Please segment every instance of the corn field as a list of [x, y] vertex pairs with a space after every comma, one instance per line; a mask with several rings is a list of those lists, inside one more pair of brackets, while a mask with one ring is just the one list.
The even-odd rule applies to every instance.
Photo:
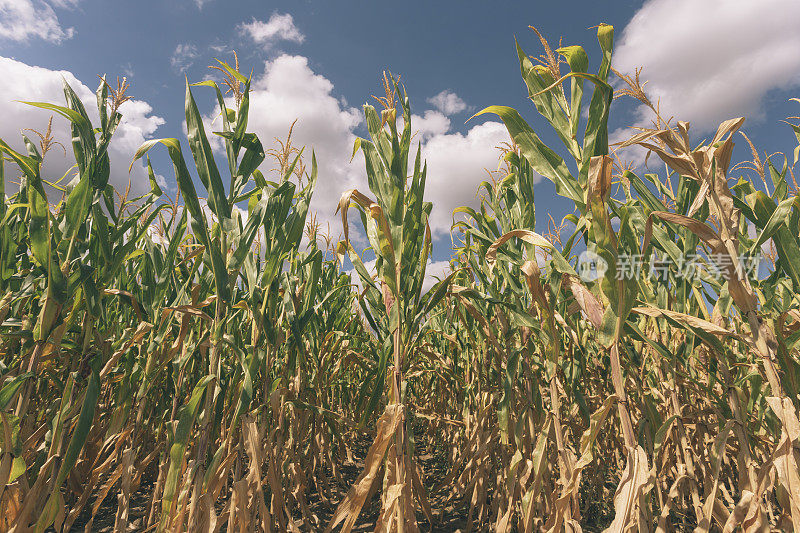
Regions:
[[[598, 25], [597, 71], [579, 45], [552, 49], [541, 35], [542, 56], [516, 49], [531, 107], [520, 111], [497, 104], [477, 113], [500, 117], [510, 137], [492, 179], [481, 184], [479, 208], [463, 207], [454, 212], [452, 270], [429, 290], [423, 290], [432, 244], [425, 187], [430, 177], [412, 129], [410, 100], [397, 77], [384, 75], [385, 95], [363, 108], [367, 134], [353, 149], [362, 153], [369, 190], [343, 190], [338, 210], [344, 232], [338, 239], [322, 233], [309, 207], [318, 177], [312, 146], [300, 151], [288, 140], [268, 150], [248, 128], [248, 116], [270, 110], [249, 108], [250, 80], [235, 67], [219, 63], [224, 79], [185, 85], [186, 138], [149, 140], [130, 158], [147, 162], [151, 192], [135, 199], [109, 185], [108, 147], [118, 125], [126, 87], [102, 82], [96, 93], [99, 123], [92, 123], [82, 102], [65, 81], [65, 102], [29, 103], [70, 122], [75, 166], [65, 177], [42, 175], [43, 158], [57, 143], [48, 132], [24, 136], [24, 154], [0, 139], [0, 219], [0, 531], [263, 531], [267, 532], [568, 531], [800, 531], [800, 207], [793, 170], [799, 151], [763, 157], [741, 132], [743, 117], [723, 122], [712, 137], [696, 144], [687, 122], [663, 119], [636, 75], [612, 74], [613, 27]], [[634, 98], [653, 111], [653, 128], [641, 128], [625, 143], [609, 146], [608, 124], [612, 101], [616, 97]], [[542, 175], [575, 209], [545, 235], [536, 233], [534, 185]], [[167, 153], [180, 194], [174, 199], [163, 193], [148, 155], [155, 150]], [[665, 172], [640, 175], [618, 155], [638, 145]], [[622, 269], [630, 257], [670, 264], [656, 275]], [[218, 131], [209, 132], [194, 98], [219, 106]], [[550, 127], [546, 135], [562, 144], [547, 146], [520, 113]], [[735, 139], [752, 148], [752, 161], [733, 162]], [[742, 263], [767, 249], [760, 274]], [[697, 275], [686, 276], [674, 266], [691, 256]], [[361, 237], [368, 240], [375, 271], [367, 268]], [[603, 267], [586, 276], [586, 255]], [[218, 136], [223, 149], [213, 150], [210, 135]], [[788, 119], [800, 144], [800, 127]]]

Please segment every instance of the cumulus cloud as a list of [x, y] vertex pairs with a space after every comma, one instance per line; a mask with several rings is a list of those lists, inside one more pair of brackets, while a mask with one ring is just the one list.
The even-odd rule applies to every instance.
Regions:
[[[344, 190], [364, 186], [359, 165], [350, 163], [350, 156], [355, 138], [354, 130], [362, 120], [360, 110], [343, 105], [333, 94], [334, 86], [328, 79], [313, 72], [309, 66], [307, 58], [284, 54], [266, 63], [264, 75], [253, 82], [250, 97], [250, 110], [249, 129], [257, 134], [267, 148], [272, 146], [275, 138], [285, 139], [291, 125], [297, 119], [292, 138], [294, 146], [306, 146], [304, 154], [309, 171], [312, 147], [319, 164], [319, 178], [314, 195], [312, 208], [319, 213], [321, 221], [332, 221], [337, 228], [334, 214], [339, 198]], [[263, 165], [267, 171], [275, 166], [273, 161], [268, 161]]]
[[[311, 206], [325, 230], [328, 222], [335, 237], [341, 230], [340, 218], [334, 214], [342, 192], [355, 188], [369, 195], [362, 154], [357, 154], [351, 163], [351, 155], [358, 128], [363, 125], [361, 109], [349, 106], [336, 96], [333, 83], [310, 68], [307, 57], [283, 54], [266, 62], [264, 74], [254, 80], [251, 89], [249, 130], [257, 134], [267, 149], [273, 146], [274, 138], [285, 139], [291, 125], [297, 118], [292, 137], [294, 146], [305, 146], [304, 158], [309, 169], [312, 147], [315, 152], [319, 167], [319, 177]], [[498, 122], [488, 122], [474, 126], [465, 133], [452, 132], [450, 120], [439, 111], [427, 110], [421, 115], [412, 115], [412, 130], [422, 146], [422, 154], [428, 165], [426, 198], [434, 203], [430, 226], [437, 238], [449, 234], [453, 209], [462, 205], [476, 205], [475, 194], [479, 183], [488, 178], [485, 169], [497, 168], [499, 153], [495, 146], [509, 139], [505, 127]], [[267, 172], [276, 165], [268, 159], [261, 168]], [[211, 124], [220, 111], [216, 109], [205, 118]]]
[[[0, 137], [16, 150], [25, 153], [25, 148], [20, 133], [21, 128], [31, 128], [42, 132], [46, 130], [50, 115], [47, 111], [22, 104], [17, 101], [39, 101], [64, 105], [63, 79], [67, 81], [82, 101], [94, 124], [99, 123], [94, 92], [68, 71], [56, 71], [29, 65], [0, 55], [0, 115], [3, 119], [0, 123]], [[141, 164], [134, 165], [132, 173], [128, 175], [128, 168], [136, 149], [164, 123], [163, 119], [152, 114], [152, 107], [144, 101], [132, 100], [124, 103], [120, 109], [123, 118], [109, 148], [111, 163], [111, 184], [122, 190], [131, 179], [131, 194], [138, 195], [149, 190], [149, 182], [146, 170]], [[68, 122], [57, 114], [53, 120], [53, 132], [55, 139], [66, 147], [68, 156], [56, 146], [45, 157], [43, 176], [51, 180], [56, 180], [65, 174], [74, 163], [70, 140], [71, 136]], [[6, 170], [6, 180], [14, 179], [14, 173], [9, 165]]]
[[[422, 290], [423, 294], [430, 289], [439, 281], [448, 275], [451, 271], [449, 261], [445, 260], [441, 261], [429, 261], [426, 267], [425, 278], [423, 282]], [[363, 291], [363, 286], [360, 278], [354, 267], [347, 271], [350, 276], [352, 281]], [[376, 261], [374, 260], [365, 261], [364, 265], [370, 276], [376, 276]]]
[[[648, 150], [638, 145], [627, 146], [623, 148], [616, 147], [613, 145], [625, 142], [639, 131], [631, 127], [622, 127], [609, 132], [609, 143], [611, 148], [620, 159], [627, 164], [632, 165], [634, 169], [642, 168], [647, 160], [648, 167], [652, 168], [652, 165], [656, 162], [660, 163], [661, 160], [652, 155], [648, 161]], [[646, 123], [646, 120], [637, 120], [636, 126], [645, 126], [652, 127], [652, 124]], [[638, 110], [640, 115], [644, 114], [644, 110]]]
[[466, 134], [455, 132], [433, 135], [423, 145], [423, 155], [427, 161], [426, 199], [434, 203], [430, 221], [432, 231], [439, 236], [448, 235], [452, 222], [452, 211], [458, 207], [467, 205], [475, 207], [477, 203], [476, 195], [479, 184], [489, 178], [486, 171], [497, 169], [499, 154], [497, 146], [509, 140], [507, 130], [503, 124], [496, 122], [486, 122], [472, 127]]
[[426, 275], [423, 284], [423, 293], [427, 291], [436, 283], [448, 275], [451, 270], [449, 261], [446, 260], [442, 261], [435, 261], [429, 262], [426, 268]]
[[181, 72], [186, 71], [200, 55], [198, 48], [193, 44], [185, 43], [178, 44], [171, 57], [170, 61], [173, 68]]
[[59, 43], [74, 36], [74, 29], [62, 27], [53, 8], [72, 8], [77, 4], [77, 0], [54, 0], [50, 2], [39, 0], [0, 0], [0, 41], [5, 40], [17, 42], [27, 42], [32, 39], [40, 39], [54, 43]]
[[467, 105], [455, 92], [448, 90], [444, 90], [432, 97], [427, 99], [427, 102], [434, 106], [437, 110], [446, 115], [451, 115], [459, 113], [467, 109]]
[[[624, 29], [614, 54], [614, 66], [622, 72], [632, 74], [635, 68], [643, 67], [641, 78], [649, 81], [646, 89], [654, 103], [660, 99], [662, 114], [691, 122], [697, 132], [713, 130], [723, 120], [738, 116], [763, 118], [763, 99], [770, 90], [797, 87], [800, 82], [800, 3], [795, 0], [709, 0], [702, 2], [691, 0], [649, 0], [639, 10]], [[646, 125], [650, 119], [644, 108], [639, 108], [639, 120]]]
[[450, 130], [451, 124], [450, 119], [440, 112], [431, 110], [426, 110], [422, 116], [418, 115], [412, 115], [411, 120], [412, 128], [415, 134], [423, 138], [421, 139], [417, 138], [416, 140], [427, 140], [436, 135], [441, 135], [446, 133]]
[[295, 26], [293, 18], [291, 14], [282, 14], [274, 13], [267, 22], [253, 18], [250, 23], [243, 23], [238, 26], [239, 31], [247, 36], [255, 43], [260, 45], [265, 48], [270, 48], [276, 43], [280, 41], [289, 41], [298, 43], [302, 43], [305, 39], [304, 34]]

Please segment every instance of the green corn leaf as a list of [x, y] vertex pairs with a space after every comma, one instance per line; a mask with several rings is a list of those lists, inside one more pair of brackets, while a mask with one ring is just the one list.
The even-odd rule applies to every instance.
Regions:
[[231, 218], [231, 209], [228, 203], [224, 188], [210, 145], [206, 136], [201, 116], [187, 82], [186, 89], [186, 102], [185, 106], [189, 145], [193, 156], [198, 174], [209, 195], [208, 200], [209, 206], [221, 221]]
[[27, 372], [14, 377], [4, 384], [1, 390], [0, 388], [0, 411], [5, 411], [10, 404], [16, 393], [27, 379], [33, 376], [32, 372]]
[[158, 530], [163, 532], [168, 525], [168, 521], [177, 491], [178, 478], [182, 467], [185, 452], [191, 430], [198, 413], [199, 405], [207, 386], [215, 379], [213, 375], [207, 375], [196, 385], [188, 402], [182, 408], [179, 414], [179, 419], [170, 450], [170, 460], [168, 472], [165, 481], [162, 502], [162, 515]]
[[551, 180], [555, 184], [557, 193], [574, 201], [581, 212], [585, 212], [584, 196], [578, 182], [569, 172], [562, 158], [544, 144], [517, 111], [509, 107], [501, 106], [489, 106], [473, 116], [491, 113], [498, 115], [503, 121], [512, 139], [520, 148], [521, 153], [528, 161], [535, 171]]
[[36, 525], [35, 532], [41, 533], [54, 522], [58, 508], [63, 508], [64, 503], [60, 490], [64, 481], [76, 463], [78, 456], [86, 441], [94, 416], [100, 390], [99, 375], [97, 370], [93, 369], [84, 398], [80, 414], [62, 462], [55, 480], [54, 488]]

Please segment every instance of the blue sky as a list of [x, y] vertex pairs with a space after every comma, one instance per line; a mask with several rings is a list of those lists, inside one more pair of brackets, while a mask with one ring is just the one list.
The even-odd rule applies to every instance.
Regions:
[[[119, 185], [128, 181], [127, 164], [137, 145], [149, 137], [183, 137], [183, 77], [199, 82], [211, 72], [206, 67], [217, 57], [230, 60], [232, 48], [238, 50], [243, 69], [253, 69], [256, 115], [251, 124], [267, 146], [272, 137], [283, 136], [296, 117], [295, 140], [314, 146], [321, 164], [320, 183], [315, 204], [320, 219], [336, 224], [333, 210], [341, 192], [352, 187], [365, 188], [360, 160], [348, 164], [353, 137], [363, 134], [359, 106], [379, 92], [378, 77], [384, 68], [401, 75], [410, 95], [429, 168], [429, 197], [436, 205], [432, 223], [437, 240], [434, 258], [442, 262], [449, 254], [448, 229], [452, 208], [474, 201], [476, 185], [486, 177], [484, 168], [496, 168], [496, 145], [505, 139], [505, 130], [491, 116], [463, 123], [473, 112], [493, 103], [516, 107], [547, 140], [554, 140], [527, 100], [514, 49], [515, 35], [529, 54], [540, 54], [539, 42], [527, 26], [536, 25], [553, 44], [583, 44], [595, 69], [598, 53], [593, 26], [601, 22], [616, 26], [615, 65], [626, 73], [643, 65], [643, 76], [669, 116], [691, 121], [698, 139], [726, 117], [748, 116], [745, 129], [761, 151], [791, 153], [796, 143], [782, 118], [800, 113], [800, 105], [787, 101], [800, 93], [800, 3], [795, 0], [711, 0], [700, 3], [689, 0], [558, 2], [464, 1], [374, 2], [170, 0], [159, 2], [103, 2], [96, 0], [0, 0], [0, 118], [0, 137], [20, 147], [18, 131], [24, 127], [44, 128], [49, 115], [14, 103], [15, 98], [60, 101], [60, 75], [83, 88], [81, 96], [89, 99], [102, 73], [129, 77], [136, 100], [123, 109], [127, 119], [111, 157], [120, 171], [113, 176]], [[545, 231], [548, 211], [558, 220], [572, 208], [555, 195], [551, 183], [543, 179], [536, 187], [538, 230]], [[619, 140], [625, 137], [624, 126], [647, 123], [634, 101], [619, 101], [614, 104], [610, 130]], [[211, 120], [214, 102], [211, 91], [199, 87], [195, 94]], [[154, 160], [168, 187], [174, 188], [169, 163], [162, 156]], [[45, 168], [56, 174], [69, 166], [55, 155]], [[134, 190], [146, 186], [141, 167], [132, 173]], [[63, 124], [55, 124], [62, 143], [68, 140]], [[740, 158], [748, 155], [744, 141], [738, 144]]]

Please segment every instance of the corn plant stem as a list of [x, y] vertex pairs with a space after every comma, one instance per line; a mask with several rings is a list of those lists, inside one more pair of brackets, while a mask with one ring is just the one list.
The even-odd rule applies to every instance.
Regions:
[[[35, 383], [24, 383], [22, 392], [19, 397], [14, 413], [17, 417], [22, 418], [27, 410], [28, 403]], [[46, 342], [42, 340], [36, 342], [26, 365], [25, 372], [35, 372], [42, 354]]]
[[620, 417], [625, 445], [627, 449], [633, 449], [636, 445], [636, 440], [632, 422], [629, 411], [628, 404], [628, 399], [624, 385], [624, 380], [620, 362], [618, 341], [615, 340], [610, 349], [610, 355], [613, 387], [618, 399], [618, 410]]
[[[748, 321], [757, 350], [763, 362], [763, 367], [771, 389], [772, 395], [783, 399], [785, 396], [775, 364], [777, 359], [775, 347], [776, 341], [771, 331], [766, 327], [763, 320], [756, 311], [757, 298], [746, 279], [736, 281], [743, 286], [745, 293], [739, 300], [735, 302], [740, 311]], [[732, 263], [732, 269], [734, 276], [739, 277], [739, 273], [743, 271], [737, 248], [738, 244], [738, 236], [732, 234], [731, 229], [738, 224], [738, 220], [732, 220], [728, 215], [728, 211], [722, 203], [720, 196], [715, 187], [711, 187], [709, 191], [710, 204], [720, 223], [720, 236]], [[714, 180], [716, 176], [708, 176], [707, 180]], [[738, 216], [737, 212], [734, 217]]]
[[[550, 371], [549, 383], [548, 385], [554, 418], [554, 429], [556, 440], [556, 444], [560, 461], [560, 477], [564, 486], [571, 475], [571, 465], [567, 455], [567, 451], [565, 446], [561, 418], [561, 405], [558, 387], [558, 361], [560, 360], [562, 349], [560, 339], [560, 335], [555, 325], [554, 314], [547, 301], [540, 302], [547, 317], [547, 322], [551, 339], [551, 360], [548, 366]], [[570, 510], [567, 516], [568, 519]]]
[[[393, 403], [400, 405], [402, 402], [402, 373], [402, 358], [401, 325], [398, 318], [398, 323], [393, 333], [393, 357], [394, 361], [393, 382]], [[405, 483], [405, 420], [401, 420], [397, 427], [395, 435], [395, 444], [396, 476], [395, 483]], [[404, 502], [397, 504], [396, 516], [398, 533], [405, 533]], [[399, 306], [400, 302], [396, 299], [393, 305]], [[404, 411], [402, 416], [406, 417]], [[400, 315], [398, 308], [398, 316]]]
[[206, 454], [212, 428], [214, 406], [218, 388], [218, 371], [221, 343], [222, 328], [224, 324], [224, 310], [221, 298], [217, 297], [216, 311], [212, 326], [211, 338], [212, 342], [209, 361], [209, 374], [214, 377], [213, 388], [206, 389], [204, 404], [203, 420], [201, 424], [200, 435], [195, 457], [195, 469], [192, 484], [193, 488], [189, 513], [189, 529], [193, 530], [195, 524], [197, 503], [202, 495], [203, 483], [206, 471]]
[[[697, 487], [696, 469], [690, 451], [689, 443], [681, 414], [681, 407], [677, 392], [677, 384], [674, 373], [668, 372], [669, 378], [665, 378], [665, 371], [658, 365], [657, 371], [661, 381], [667, 384], [667, 388], [669, 392], [670, 410], [673, 415], [677, 417], [676, 422], [676, 430], [678, 434], [678, 440], [676, 443], [676, 455], [680, 466], [686, 469], [686, 472], [689, 477], [689, 484], [691, 488], [691, 498], [695, 513], [702, 512], [702, 504]], [[677, 362], [673, 361], [668, 364], [672, 367]]]
[[[118, 507], [115, 520], [114, 531], [125, 532], [128, 527], [128, 510], [130, 502], [130, 489], [133, 473], [133, 465], [135, 458], [135, 446], [142, 430], [147, 402], [146, 385], [143, 385], [137, 392], [136, 402], [137, 408], [134, 429], [130, 436], [130, 440], [126, 449], [123, 453], [122, 465], [123, 469], [121, 484], [122, 491], [118, 494]], [[157, 351], [153, 351], [148, 355], [144, 373], [146, 377], [149, 376], [156, 357]]]
[[749, 439], [746, 434], [745, 420], [742, 415], [741, 408], [727, 360], [727, 355], [714, 354], [719, 363], [719, 367], [723, 377], [723, 381], [727, 391], [728, 402], [735, 421], [734, 429], [739, 445], [739, 456], [738, 471], [740, 478], [745, 479], [745, 487], [749, 490], [754, 491], [755, 487], [754, 483], [757, 478], [753, 463]]

